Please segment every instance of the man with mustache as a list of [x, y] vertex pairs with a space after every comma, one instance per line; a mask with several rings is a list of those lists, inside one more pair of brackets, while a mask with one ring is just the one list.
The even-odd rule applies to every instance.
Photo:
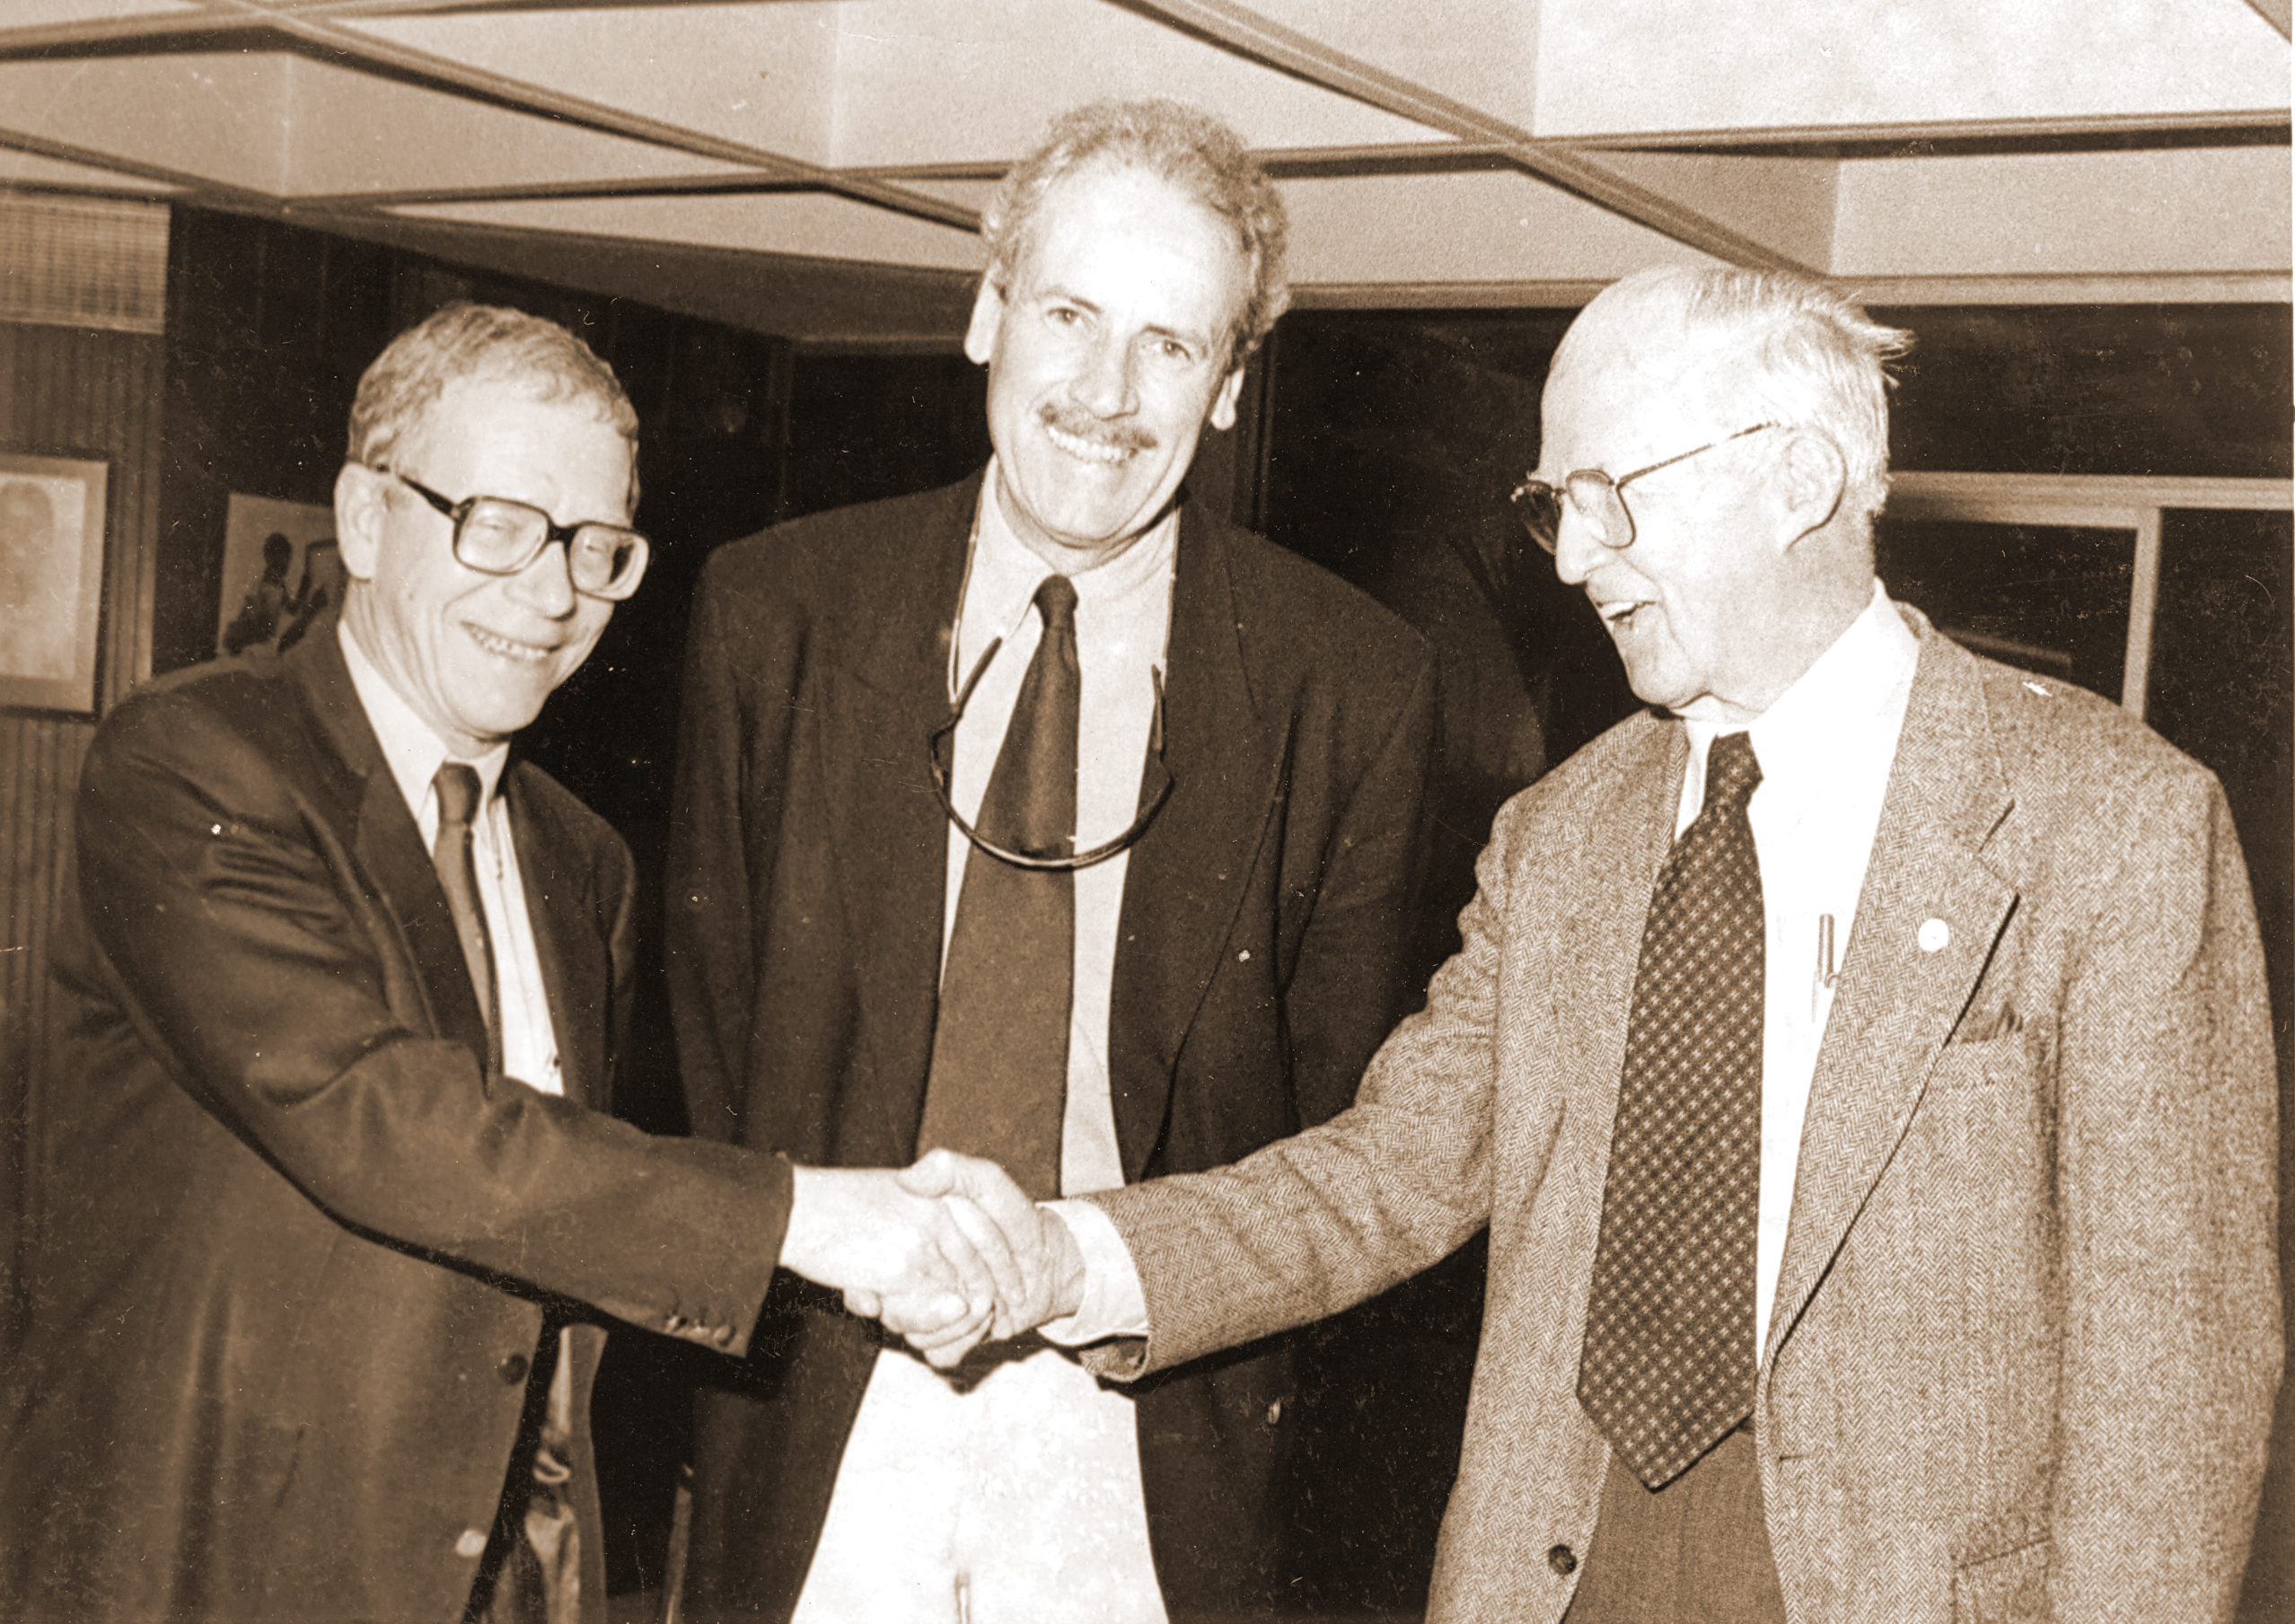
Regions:
[[[696, 1131], [823, 1163], [878, 1164], [939, 1146], [992, 1156], [1047, 1198], [1218, 1164], [1338, 1111], [1395, 1014], [1432, 739], [1434, 667], [1416, 635], [1349, 587], [1188, 500], [1182, 487], [1203, 426], [1232, 426], [1245, 360], [1284, 308], [1282, 203], [1232, 132], [1188, 109], [1156, 102], [1080, 109], [1006, 179], [983, 215], [989, 257], [965, 344], [988, 373], [990, 466], [954, 488], [814, 517], [720, 550], [700, 584], [690, 654], [668, 923], [682, 1066]], [[1298, 1420], [1288, 1344], [1179, 1374], [1136, 1398], [1108, 1393], [1060, 1350], [990, 1351], [945, 1379], [823, 1295], [790, 1293], [770, 1306], [744, 1382], [702, 1397], [689, 1598], [694, 1617], [1151, 1621], [1265, 1600], [1281, 1535], [1274, 1488]]]
[[1644, 710], [1583, 749], [1500, 812], [1454, 955], [1336, 1119], [1227, 1169], [1033, 1209], [976, 1163], [961, 1181], [1012, 1233], [1042, 1297], [1009, 1314], [1097, 1348], [1094, 1367], [1137, 1379], [1341, 1309], [1430, 1264], [1488, 1224], [1486, 1302], [1460, 1469], [1438, 1546], [1429, 1624], [1948, 1624], [1948, 1620], [2229, 1620], [2239, 1595], [2283, 1356], [2274, 1236], [2275, 1075], [2264, 962], [2232, 819], [2213, 776], [2111, 703], [1961, 649], [1877, 580], [1871, 523], [1887, 492], [1885, 364], [1905, 342], [1829, 287], [1781, 272], [1646, 271], [1605, 289], [1569, 329], [1543, 388], [1540, 459], [1513, 498], [1527, 530], [1601, 615]]

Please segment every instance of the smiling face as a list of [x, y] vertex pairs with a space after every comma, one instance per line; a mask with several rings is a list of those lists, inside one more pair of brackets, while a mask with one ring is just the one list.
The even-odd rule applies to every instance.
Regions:
[[[1763, 460], [1766, 435], [1727, 444], [1633, 482], [1624, 492], [1635, 538], [1622, 551], [1602, 545], [1572, 504], [1565, 502], [1554, 560], [1561, 580], [1583, 587], [1618, 649], [1637, 697], [1680, 715], [1730, 722], [1752, 721], [1807, 667], [1803, 649], [1779, 634], [1798, 588], [1788, 557], [1796, 534]], [[1559, 484], [1570, 470], [1597, 468], [1617, 478], [1749, 426], [1734, 417], [1709, 346], [1702, 357], [1679, 330], [1609, 320], [1597, 310], [1584, 317], [1558, 361], [1544, 394], [1539, 477]]]
[[[497, 576], [469, 569], [453, 556], [452, 522], [391, 475], [349, 463], [337, 479], [337, 514], [342, 561], [351, 579], [344, 613], [362, 648], [392, 686], [455, 756], [475, 758], [533, 721], [550, 693], [580, 667], [611, 619], [612, 604], [573, 591], [563, 546], [550, 546], [516, 575]], [[391, 452], [391, 466], [457, 502], [478, 494], [510, 497], [541, 508], [560, 524], [589, 521], [628, 525], [632, 468], [630, 445], [590, 401], [576, 398], [542, 400], [516, 381], [481, 379], [450, 383]]]
[[989, 366], [988, 412], [1002, 512], [1020, 540], [1056, 568], [1072, 575], [1110, 559], [1159, 519], [1188, 470], [1202, 426], [1232, 426], [1240, 373], [1228, 372], [1229, 337], [1250, 289], [1250, 264], [1232, 228], [1172, 183], [1139, 168], [1093, 162], [1057, 181], [1040, 204], [1007, 288], [982, 284], [966, 340], [968, 356]]

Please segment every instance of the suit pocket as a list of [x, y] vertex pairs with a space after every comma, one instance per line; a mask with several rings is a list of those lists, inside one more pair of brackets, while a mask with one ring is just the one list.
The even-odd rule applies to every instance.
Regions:
[[1927, 1086], [1931, 1093], [1991, 1088], [2015, 1082], [2029, 1075], [2032, 1062], [2021, 1031], [1972, 1042], [1948, 1042], [1939, 1056]]
[[2050, 1616], [2049, 1578], [2053, 1558], [2053, 1542], [2044, 1533], [2012, 1549], [1962, 1563], [1954, 1569], [1951, 1618], [1955, 1624], [2044, 1624]]

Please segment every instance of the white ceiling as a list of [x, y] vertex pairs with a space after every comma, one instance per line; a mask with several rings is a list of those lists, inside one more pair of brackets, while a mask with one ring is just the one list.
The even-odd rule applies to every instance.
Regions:
[[2289, 0], [0, 0], [0, 186], [193, 202], [296, 219], [618, 292], [646, 276], [747, 288], [752, 324], [815, 338], [927, 337], [962, 301], [778, 300], [774, 290], [852, 278], [851, 261], [907, 268], [904, 285], [955, 289], [980, 265], [975, 212], [989, 184], [1064, 106], [1101, 96], [1177, 95], [1227, 118], [1285, 179], [1301, 304], [1562, 302], [1641, 265], [1713, 260], [1799, 267], [1883, 299], [2287, 297], [2291, 280]]

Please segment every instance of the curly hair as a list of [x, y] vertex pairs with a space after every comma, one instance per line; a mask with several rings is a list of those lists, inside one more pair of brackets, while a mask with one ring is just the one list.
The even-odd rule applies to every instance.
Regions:
[[1156, 100], [1095, 102], [1071, 110], [1054, 121], [1041, 146], [1006, 174], [983, 209], [980, 230], [990, 254], [987, 277], [1000, 292], [1007, 289], [1029, 245], [1030, 233], [1045, 197], [1057, 181], [1095, 161], [1145, 169], [1188, 194], [1231, 227], [1251, 268], [1251, 290], [1230, 330], [1229, 370], [1241, 365], [1265, 338], [1290, 301], [1285, 267], [1288, 217], [1279, 192], [1233, 128], [1205, 112], [1174, 101]]

